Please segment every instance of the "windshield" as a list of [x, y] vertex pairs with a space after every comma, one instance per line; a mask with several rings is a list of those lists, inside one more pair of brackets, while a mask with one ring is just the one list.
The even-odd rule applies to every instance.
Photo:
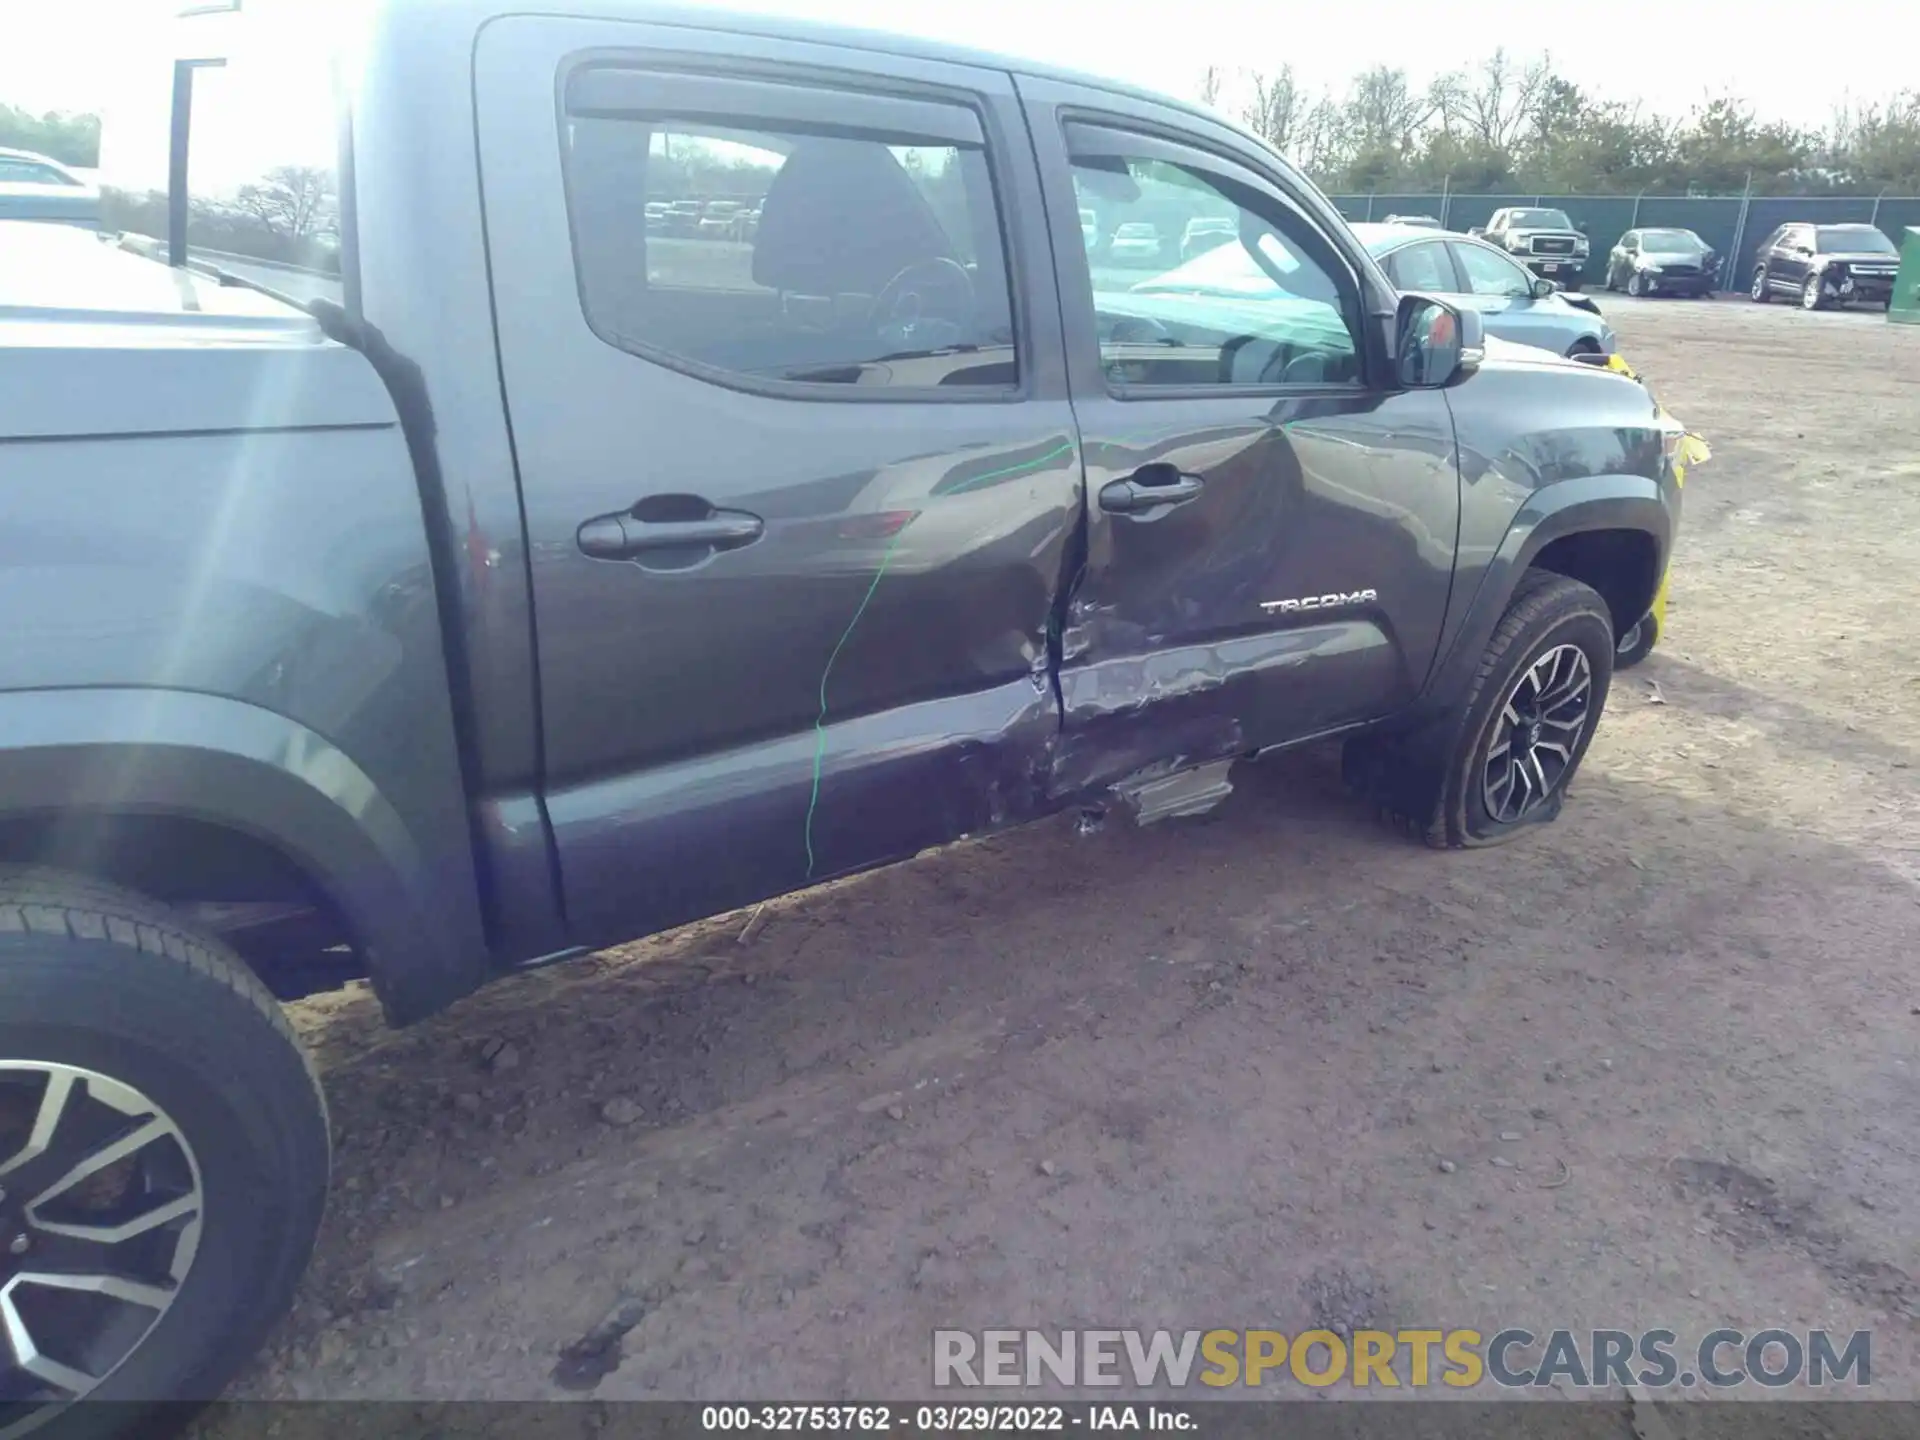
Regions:
[[0, 155], [0, 183], [70, 186], [81, 185], [78, 180], [54, 168], [51, 164], [16, 156]]
[[336, 118], [333, 45], [341, 6], [305, 0], [253, 0], [219, 7], [202, 0], [168, 0], [179, 17], [173, 21], [172, 54], [161, 52], [103, 106], [100, 176], [103, 226], [164, 240], [167, 234], [171, 121], [177, 69], [190, 75], [187, 254], [270, 285], [270, 270], [255, 276], [240, 265], [257, 261], [338, 275], [341, 240], [338, 183], [341, 129]]
[[1878, 229], [1870, 225], [1820, 227], [1817, 232], [1817, 248], [1820, 253], [1870, 253], [1892, 256], [1898, 254], [1891, 241]]
[[1641, 248], [1646, 251], [1661, 253], [1694, 253], [1705, 249], [1704, 242], [1690, 231], [1670, 229], [1655, 229], [1641, 232]]
[[1567, 213], [1557, 209], [1522, 209], [1511, 212], [1509, 224], [1514, 227], [1537, 229], [1557, 229], [1568, 230], [1573, 228]]

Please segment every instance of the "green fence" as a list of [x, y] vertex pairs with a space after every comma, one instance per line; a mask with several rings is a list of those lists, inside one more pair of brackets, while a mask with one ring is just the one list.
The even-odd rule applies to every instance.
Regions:
[[1584, 276], [1588, 283], [1599, 284], [1605, 255], [1628, 228], [1659, 226], [1692, 229], [1731, 263], [1722, 268], [1722, 283], [1729, 288], [1744, 289], [1758, 245], [1779, 224], [1801, 221], [1820, 224], [1873, 222], [1898, 245], [1907, 227], [1920, 225], [1920, 197], [1830, 196], [1806, 197], [1776, 196], [1733, 197], [1492, 195], [1380, 194], [1330, 196], [1350, 221], [1381, 220], [1393, 213], [1432, 215], [1454, 231], [1484, 225], [1496, 209], [1512, 206], [1548, 206], [1564, 210], [1590, 236], [1591, 258]]

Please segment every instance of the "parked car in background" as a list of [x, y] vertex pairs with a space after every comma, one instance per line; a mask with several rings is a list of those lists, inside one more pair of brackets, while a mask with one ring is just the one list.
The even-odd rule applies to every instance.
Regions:
[[1161, 259], [1162, 239], [1157, 227], [1149, 222], [1127, 222], [1118, 226], [1108, 246], [1108, 259], [1118, 264], [1150, 264]]
[[1180, 257], [1182, 261], [1188, 260], [1234, 238], [1236, 232], [1233, 217], [1198, 217], [1188, 221], [1181, 240]]
[[1086, 208], [1079, 208], [1078, 217], [1084, 246], [1090, 256], [1095, 254], [1099, 245], [1099, 229], [1096, 211]]
[[692, 236], [697, 234], [703, 211], [701, 202], [694, 200], [677, 200], [668, 203], [666, 218], [666, 233], [679, 236]]
[[1579, 290], [1591, 246], [1586, 236], [1576, 227], [1565, 211], [1557, 208], [1509, 207], [1495, 211], [1487, 225], [1467, 232], [1501, 248], [1537, 274], [1556, 281], [1569, 291]]
[[1899, 261], [1898, 250], [1884, 233], [1871, 224], [1819, 225], [1797, 222], [1781, 225], [1764, 240], [1758, 250], [1749, 285], [1750, 299], [1764, 304], [1776, 293], [1797, 295], [1803, 308], [1813, 311], [1834, 304], [1870, 303], [1886, 309], [1891, 302]]
[[1705, 298], [1714, 292], [1719, 276], [1719, 257], [1696, 232], [1680, 228], [1654, 227], [1627, 231], [1607, 256], [1604, 286], [1609, 291], [1624, 289], [1630, 295], [1687, 294]]
[[1444, 228], [1438, 218], [1424, 214], [1390, 214], [1384, 218], [1383, 224], [1434, 229]]
[[731, 237], [735, 231], [736, 218], [746, 207], [742, 202], [727, 200], [715, 200], [706, 203], [696, 230], [701, 238], [718, 239]]
[[645, 227], [649, 234], [663, 233], [667, 229], [669, 208], [667, 202], [651, 201], [644, 204]]
[[1468, 235], [1419, 227], [1360, 223], [1352, 228], [1400, 290], [1441, 295], [1481, 314], [1488, 334], [1565, 355], [1614, 353], [1616, 338], [1591, 299], [1562, 292], [1552, 280], [1534, 275], [1509, 254], [1487, 242]]
[[13, 219], [73, 224], [96, 229], [99, 216], [99, 190], [50, 157], [23, 150], [0, 148], [0, 220]]
[[757, 202], [750, 205], [744, 204], [732, 216], [727, 233], [729, 238], [738, 242], [750, 242], [756, 236], [763, 206]]

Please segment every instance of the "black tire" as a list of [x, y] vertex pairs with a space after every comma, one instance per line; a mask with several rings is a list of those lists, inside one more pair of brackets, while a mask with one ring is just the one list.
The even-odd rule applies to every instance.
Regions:
[[1819, 277], [1810, 275], [1802, 285], [1800, 302], [1802, 310], [1817, 311], [1826, 308], [1827, 300]]
[[[171, 1121], [183, 1143], [156, 1141], [179, 1172], [183, 1153], [197, 1183], [199, 1237], [190, 1257], [165, 1309], [123, 1357], [100, 1364], [105, 1377], [88, 1398], [107, 1403], [69, 1407], [32, 1432], [38, 1438], [139, 1433], [183, 1423], [189, 1412], [167, 1402], [211, 1400], [252, 1356], [267, 1329], [283, 1315], [309, 1259], [324, 1209], [330, 1161], [329, 1121], [320, 1083], [276, 1000], [230, 948], [187, 927], [166, 907], [110, 885], [45, 870], [0, 866], [0, 1067], [0, 1081], [13, 1084], [14, 1113], [43, 1102], [53, 1084], [36, 1065], [83, 1071], [131, 1089], [152, 1111]], [[81, 1079], [60, 1114], [79, 1122], [100, 1093], [98, 1081]], [[0, 1137], [0, 1164], [21, 1153], [18, 1133]], [[0, 1381], [9, 1364], [0, 1350]]]
[[1771, 292], [1765, 265], [1755, 267], [1748, 292], [1750, 300], [1754, 303], [1765, 304], [1771, 300]]
[[[1384, 739], [1367, 736], [1348, 742], [1342, 760], [1347, 784], [1381, 809], [1384, 816], [1436, 849], [1481, 848], [1503, 843], [1559, 816], [1565, 795], [1601, 718], [1613, 669], [1614, 637], [1607, 605], [1589, 586], [1549, 572], [1531, 571], [1522, 580], [1492, 636], [1463, 703], [1414, 734]], [[1496, 721], [1528, 670], [1566, 647], [1578, 648], [1587, 672], [1588, 704], [1564, 767], [1552, 776], [1542, 801], [1514, 820], [1502, 820], [1489, 811], [1482, 779], [1498, 740]]]
[[1659, 625], [1655, 616], [1651, 612], [1617, 639], [1613, 664], [1616, 672], [1636, 666], [1649, 656], [1659, 641]]
[[1568, 293], [1581, 293], [1583, 286], [1583, 281], [1579, 279], [1575, 279], [1563, 283], [1563, 289]]

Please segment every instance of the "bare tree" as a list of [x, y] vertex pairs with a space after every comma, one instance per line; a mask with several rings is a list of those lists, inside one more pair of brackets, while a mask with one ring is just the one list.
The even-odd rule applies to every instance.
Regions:
[[267, 172], [261, 182], [241, 187], [235, 198], [235, 209], [276, 236], [299, 241], [329, 233], [334, 223], [332, 205], [335, 189], [331, 171], [313, 166], [281, 166]]
[[1379, 65], [1360, 74], [1353, 82], [1344, 108], [1346, 121], [1353, 129], [1356, 148], [1364, 152], [1405, 154], [1436, 112], [1432, 95], [1412, 90], [1405, 71]]
[[1554, 76], [1550, 60], [1545, 54], [1525, 63], [1516, 60], [1503, 49], [1496, 49], [1475, 71], [1444, 76], [1432, 86], [1429, 97], [1445, 133], [1479, 141], [1489, 151], [1508, 152], [1521, 138]]
[[1208, 65], [1203, 72], [1199, 86], [1199, 99], [1201, 104], [1211, 108], [1218, 108], [1218, 103], [1224, 84], [1225, 74], [1220, 66]]
[[1247, 70], [1246, 76], [1251, 92], [1243, 108], [1242, 119], [1251, 130], [1283, 153], [1291, 154], [1308, 102], [1298, 86], [1290, 65], [1283, 65], [1278, 73], [1270, 76], [1258, 70]]

